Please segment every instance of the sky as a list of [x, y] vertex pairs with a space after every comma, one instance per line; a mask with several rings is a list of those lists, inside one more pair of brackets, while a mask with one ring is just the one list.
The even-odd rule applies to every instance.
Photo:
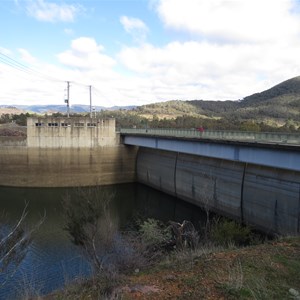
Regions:
[[67, 94], [67, 82], [70, 82], [69, 99], [71, 104], [90, 104], [89, 86], [91, 86], [92, 105], [109, 107], [114, 106], [140, 105], [171, 100], [239, 100], [251, 94], [265, 90], [283, 81], [300, 75], [300, 0], [64, 0], [0, 0], [0, 105], [33, 105], [64, 104]]

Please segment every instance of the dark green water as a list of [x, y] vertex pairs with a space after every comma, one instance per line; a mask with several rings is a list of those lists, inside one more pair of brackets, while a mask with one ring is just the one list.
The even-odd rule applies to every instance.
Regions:
[[[72, 244], [68, 235], [64, 228], [65, 222], [62, 210], [62, 200], [67, 194], [75, 196], [78, 190], [57, 188], [46, 189], [12, 188], [0, 187], [0, 212], [4, 211], [9, 220], [14, 223], [18, 220], [27, 202], [29, 215], [26, 219], [29, 226], [35, 224], [46, 214], [46, 218], [39, 230], [35, 232], [33, 241], [26, 256], [12, 277], [7, 277], [9, 273], [0, 273], [0, 284], [6, 281], [5, 285], [0, 288], [0, 299], [14, 299], [21, 298], [27, 295], [41, 295], [63, 287], [67, 283], [79, 277], [88, 276], [91, 271], [88, 264], [82, 257], [77, 247]], [[114, 195], [110, 205], [111, 213], [117, 221], [120, 227], [124, 225], [136, 215], [158, 219], [164, 221], [177, 221], [190, 220], [196, 225], [204, 218], [204, 214], [199, 208], [140, 184], [125, 184], [103, 187], [102, 189]]]

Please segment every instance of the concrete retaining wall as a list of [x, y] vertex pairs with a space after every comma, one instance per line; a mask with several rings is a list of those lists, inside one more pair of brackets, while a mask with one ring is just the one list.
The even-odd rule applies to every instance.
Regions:
[[152, 149], [140, 148], [138, 152], [137, 167], [137, 181], [176, 196], [181, 199], [230, 217], [240, 220], [268, 232], [299, 234], [300, 220], [300, 173], [286, 170], [264, 167], [225, 160], [204, 157]]
[[0, 164], [1, 168], [0, 177], [0, 185], [4, 186], [27, 187], [60, 187], [77, 186], [102, 185], [122, 183], [135, 181], [136, 147], [117, 146], [92, 148], [36, 148], [0, 146]]

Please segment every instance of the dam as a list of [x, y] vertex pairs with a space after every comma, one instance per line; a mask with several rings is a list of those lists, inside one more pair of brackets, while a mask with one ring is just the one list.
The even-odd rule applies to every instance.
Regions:
[[105, 185], [112, 184], [134, 182], [135, 176], [136, 148], [123, 146], [119, 141], [119, 136], [116, 132], [114, 119], [105, 120], [85, 118], [27, 118], [27, 137], [3, 137], [0, 141], [0, 185], [4, 186], [25, 187], [63, 187]]
[[221, 141], [216, 137], [209, 139], [201, 135], [191, 138], [164, 136], [158, 136], [153, 132], [141, 132], [137, 134], [124, 130], [117, 132], [114, 119], [102, 120], [86, 118], [28, 118], [27, 123], [27, 138], [5, 138], [1, 140], [0, 155], [1, 170], [0, 177], [0, 185], [5, 186], [38, 187], [55, 187], [105, 185], [137, 181], [203, 208], [254, 226], [266, 232], [285, 234], [300, 234], [300, 151], [298, 141], [299, 135], [284, 137], [284, 141], [272, 143], [226, 139]]

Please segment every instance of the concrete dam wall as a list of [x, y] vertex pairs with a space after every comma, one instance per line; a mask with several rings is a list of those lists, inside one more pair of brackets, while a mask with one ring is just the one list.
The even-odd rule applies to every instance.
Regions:
[[134, 182], [136, 178], [136, 147], [127, 147], [120, 144], [118, 135], [115, 130], [115, 119], [104, 120], [93, 118], [82, 117], [62, 118], [27, 118], [27, 137], [1, 137], [0, 142], [0, 185], [4, 186], [27, 187], [66, 187], [115, 184], [121, 183]]
[[66, 187], [115, 184], [121, 183], [134, 182], [135, 178], [136, 148], [132, 147], [126, 147], [122, 145], [93, 148], [36, 148], [5, 146], [0, 147], [0, 164], [1, 168], [0, 175], [0, 185], [4, 186], [27, 187]]
[[267, 232], [275, 232], [283, 234], [299, 234], [300, 220], [300, 172], [291, 171], [219, 159], [145, 148], [141, 147], [138, 152], [137, 163], [137, 180], [152, 187], [204, 208], [255, 226]]

